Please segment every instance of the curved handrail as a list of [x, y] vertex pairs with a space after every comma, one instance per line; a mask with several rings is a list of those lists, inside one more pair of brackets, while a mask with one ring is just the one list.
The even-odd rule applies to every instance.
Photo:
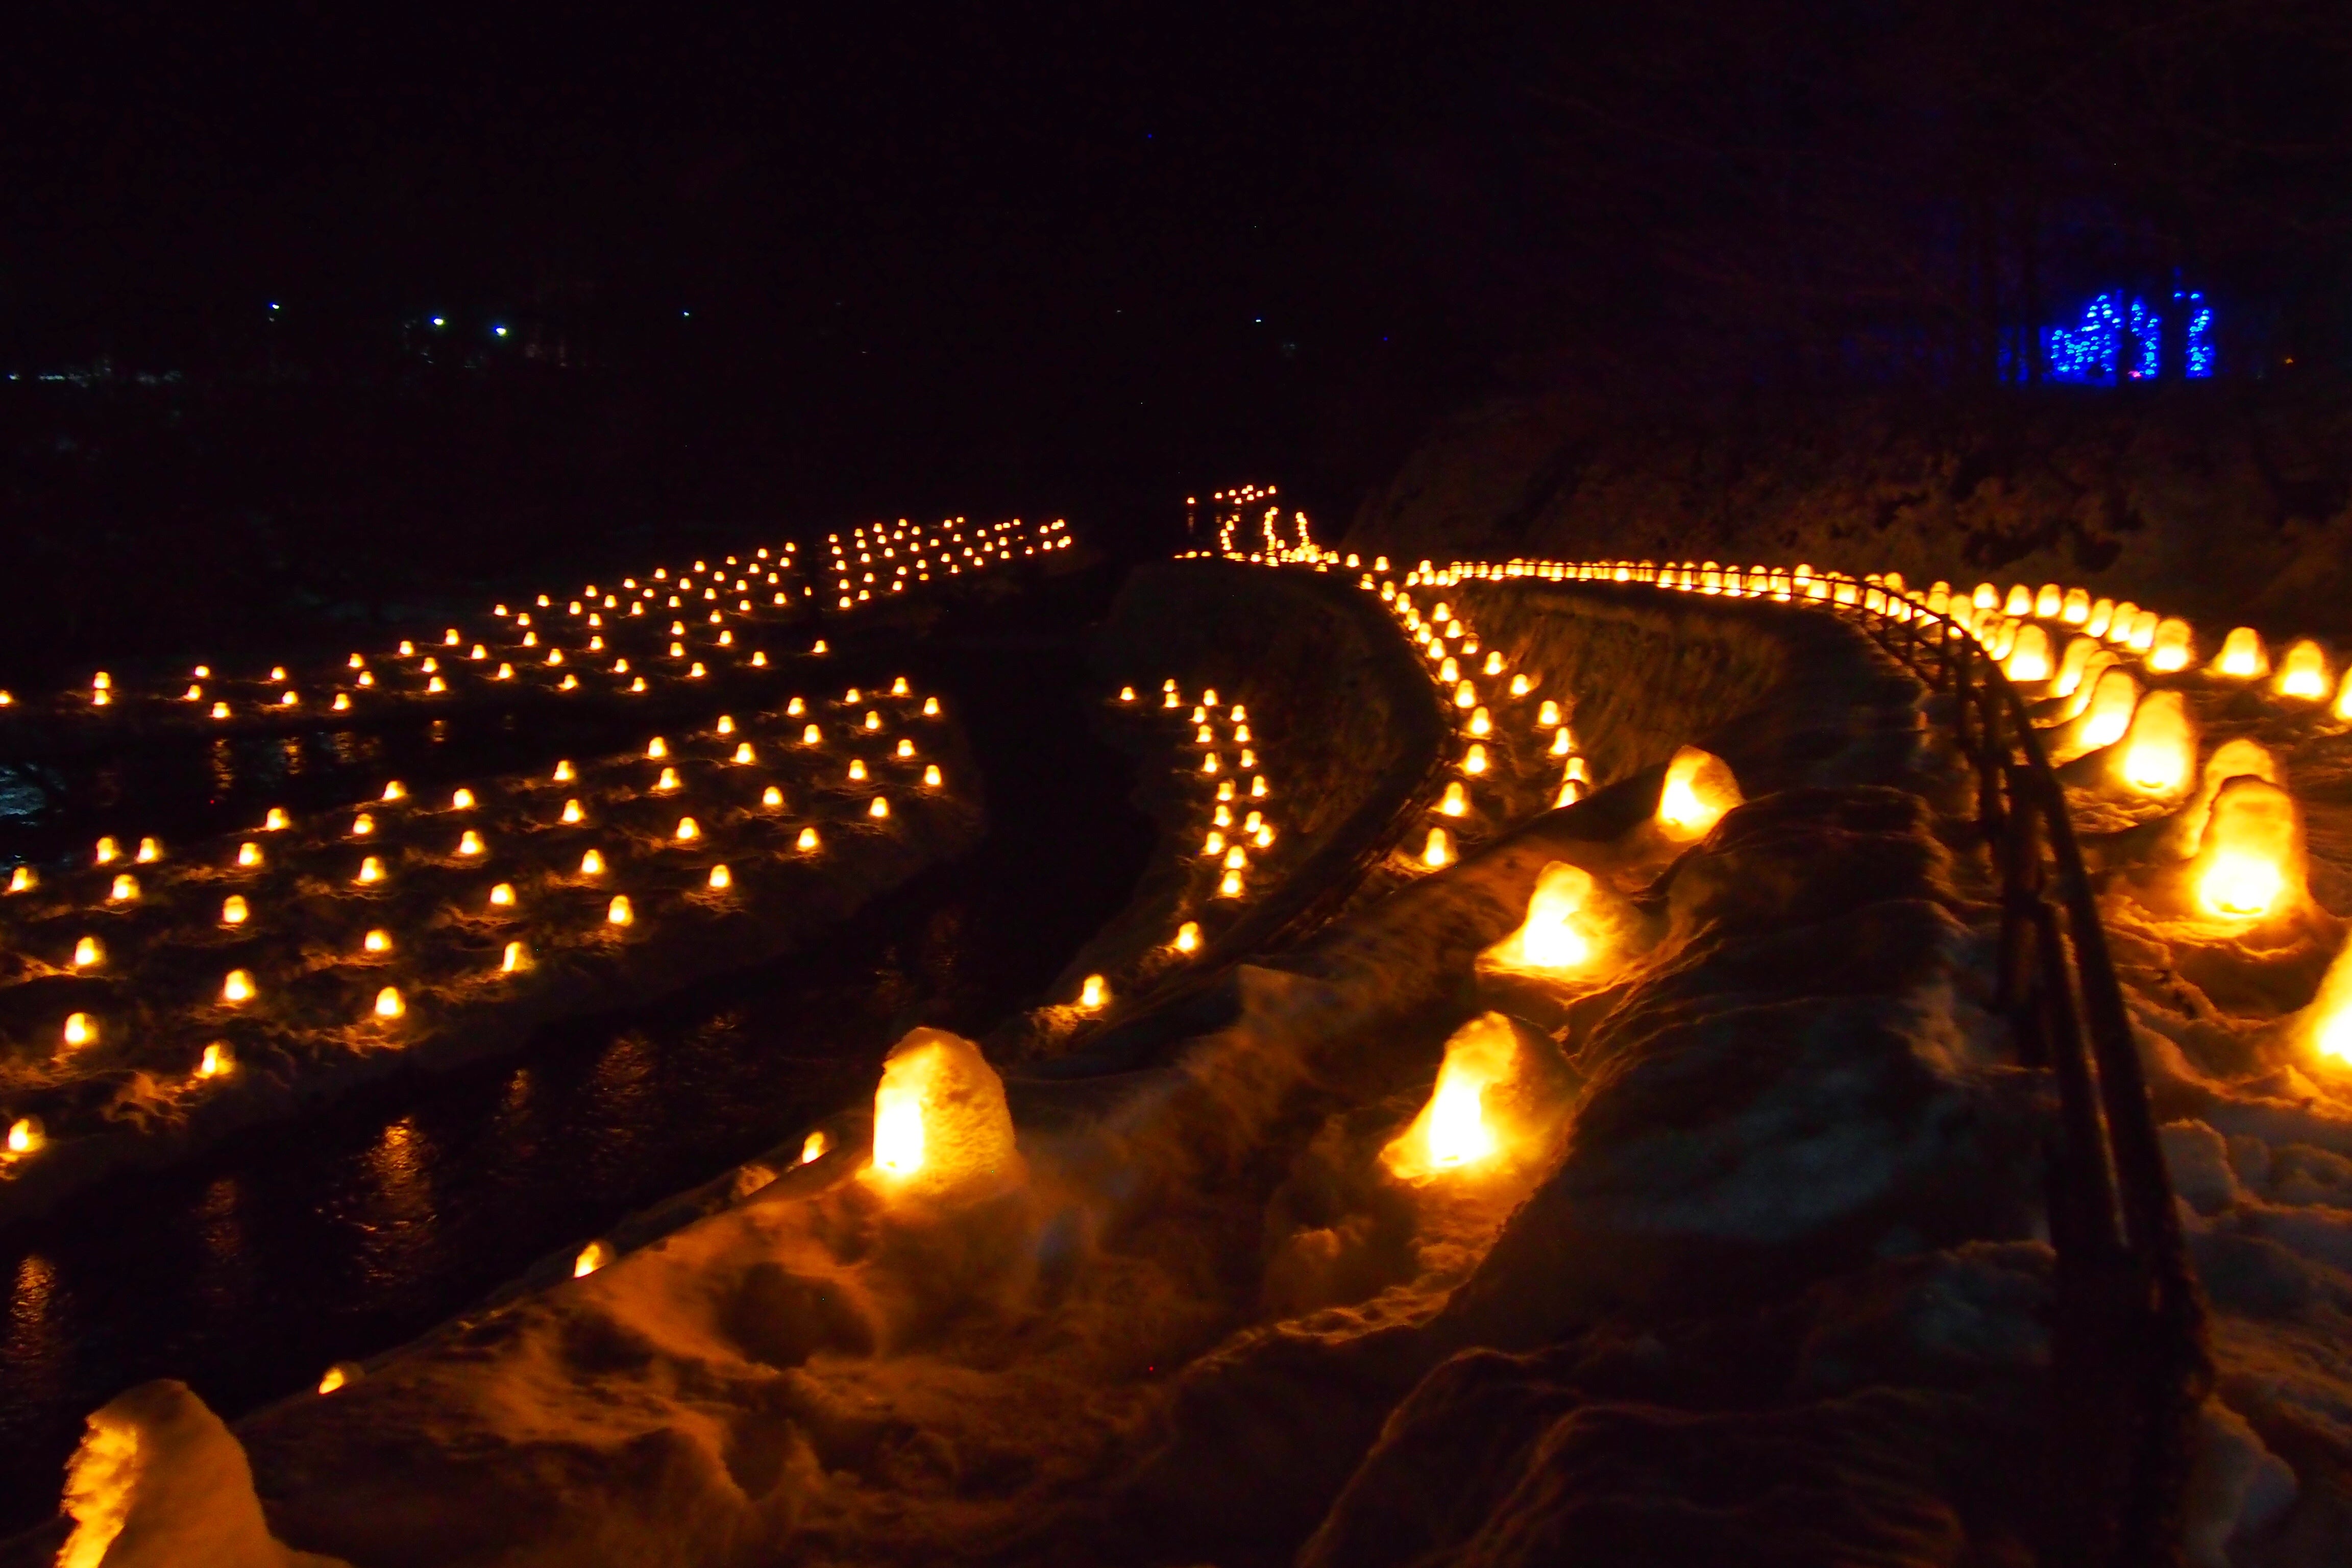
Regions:
[[2181, 1561], [2183, 1512], [2196, 1420], [2213, 1379], [2203, 1299], [2189, 1263], [2133, 1030], [2063, 792], [2021, 697], [1969, 628], [1902, 590], [1858, 582], [1850, 601], [1832, 591], [1823, 607], [1851, 613], [1873, 639], [1951, 702], [1952, 738], [1977, 769], [1979, 821], [2002, 883], [2000, 996], [2026, 1061], [2051, 1068], [2059, 1089], [2061, 1135], [2050, 1173], [2050, 1220], [2056, 1259], [2052, 1473], [2082, 1478], [2048, 1520], [2061, 1561], [2154, 1565]]

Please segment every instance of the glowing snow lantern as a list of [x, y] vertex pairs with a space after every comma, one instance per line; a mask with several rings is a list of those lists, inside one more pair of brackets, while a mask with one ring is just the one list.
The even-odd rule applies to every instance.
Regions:
[[231, 717], [231, 711], [228, 704], [225, 701], [215, 701], [211, 710], [211, 717], [216, 720], [226, 720]]
[[249, 906], [247, 900], [241, 895], [231, 895], [224, 900], [220, 916], [221, 923], [233, 926], [246, 923], [249, 917]]
[[1466, 790], [1460, 781], [1453, 781], [1448, 784], [1438, 808], [1443, 815], [1458, 817], [1465, 815], [1468, 808]]
[[2092, 605], [2086, 590], [2079, 586], [2066, 590], [2058, 612], [2059, 617], [2068, 626], [2084, 626], [2091, 615]]
[[2011, 586], [2000, 605], [2003, 614], [2012, 617], [2028, 616], [2033, 613], [2033, 595], [2022, 583]]
[[1558, 702], [1553, 700], [1545, 700], [1539, 707], [1536, 721], [1538, 728], [1552, 728], [1561, 724], [1561, 711]]
[[236, 859], [237, 866], [249, 868], [260, 865], [264, 858], [258, 843], [251, 841], [241, 842]]
[[1098, 1010], [1107, 1005], [1108, 998], [1105, 978], [1099, 974], [1088, 974], [1083, 981], [1076, 1005], [1086, 1011]]
[[2220, 653], [2212, 662], [2211, 668], [2214, 672], [2229, 678], [2243, 679], [2257, 679], [2269, 673], [2270, 662], [2261, 637], [2252, 627], [2238, 626], [2228, 634]]
[[871, 818], [877, 820], [886, 819], [891, 813], [887, 796], [877, 795], [869, 805], [868, 814]]
[[404, 798], [406, 794], [404, 787], [399, 781], [395, 780], [387, 783], [381, 797], [383, 802], [394, 802]]
[[1228, 869], [1223, 873], [1217, 889], [1217, 896], [1223, 898], [1239, 898], [1244, 890], [1244, 875], [1241, 869]]
[[2028, 623], [2020, 626], [2014, 642], [2004, 663], [2004, 671], [2011, 680], [2020, 682], [2035, 682], [2048, 679], [2053, 672], [2048, 636], [2040, 626]]
[[365, 933], [362, 940], [362, 950], [373, 953], [380, 953], [391, 951], [393, 943], [389, 933], [382, 929], [372, 929]]
[[575, 776], [573, 766], [569, 760], [562, 760], [556, 764], [552, 776], [553, 782], [563, 783], [572, 782]]
[[1483, 706], [1475, 708], [1467, 727], [1470, 733], [1478, 736], [1485, 736], [1492, 732], [1492, 721], [1488, 710]]
[[89, 1044], [97, 1038], [98, 1030], [95, 1019], [87, 1012], [76, 1012], [68, 1014], [63, 1027], [63, 1042], [69, 1047], [78, 1047]]
[[234, 1070], [235, 1061], [233, 1049], [228, 1043], [216, 1041], [205, 1045], [195, 1070], [195, 1076], [201, 1079], [209, 1079], [226, 1076]]
[[698, 825], [692, 816], [684, 816], [679, 819], [674, 830], [674, 838], [678, 841], [688, 841], [698, 838], [700, 835]]
[[2131, 727], [2138, 697], [2137, 688], [2129, 673], [2120, 668], [2112, 667], [2101, 672], [2089, 695], [2088, 702], [2078, 721], [2077, 738], [2083, 750], [2095, 750], [2111, 744], [2123, 737]]
[[1594, 935], [1577, 919], [1590, 905], [1598, 888], [1594, 879], [1580, 868], [1557, 861], [1547, 864], [1539, 874], [1523, 923], [1486, 955], [1506, 967], [1549, 971], [1570, 970], [1587, 963], [1594, 952]]
[[634, 908], [626, 895], [617, 895], [609, 902], [606, 918], [609, 924], [615, 926], [627, 926], [634, 922]]
[[941, 711], [939, 699], [934, 696], [926, 699], [921, 711], [926, 716], [936, 716]]
[[1471, 709], [1476, 705], [1476, 693], [1473, 684], [1466, 679], [1460, 682], [1454, 690], [1454, 699], [1455, 707], [1463, 709]]
[[510, 883], [501, 882], [493, 886], [488, 895], [488, 903], [495, 907], [511, 907], [516, 901], [515, 891]]
[[1743, 798], [1731, 769], [1721, 759], [1696, 747], [1679, 747], [1668, 764], [1656, 811], [1656, 821], [1666, 837], [1685, 843], [1704, 837], [1727, 811], [1742, 803]]
[[664, 766], [653, 787], [656, 793], [675, 792], [681, 788], [681, 783], [674, 766]]
[[372, 856], [363, 857], [355, 879], [362, 884], [378, 882], [383, 879], [384, 873], [383, 864], [379, 857]]
[[133, 858], [140, 863], [152, 863], [161, 858], [162, 851], [160, 841], [152, 837], [142, 837]]
[[813, 826], [804, 826], [797, 837], [796, 848], [803, 852], [813, 852], [819, 848], [820, 841], [816, 829]]
[[5, 1152], [11, 1155], [23, 1155], [37, 1152], [45, 1142], [43, 1125], [38, 1117], [17, 1118], [9, 1125], [5, 1138]]
[[648, 760], [661, 760], [668, 756], [668, 750], [665, 741], [660, 737], [655, 737], [649, 742], [645, 754]]
[[1433, 826], [1429, 830], [1421, 857], [1423, 866], [1432, 869], [1443, 868], [1452, 863], [1455, 857], [1451, 838], [1443, 827]]
[[939, 764], [927, 764], [921, 780], [925, 787], [934, 788], [942, 786], [943, 775]]
[[2232, 921], [2257, 921], [2302, 893], [2303, 861], [2301, 824], [2291, 795], [2278, 785], [2256, 777], [2238, 776], [2224, 782], [2214, 799], [2192, 874], [2200, 905], [2210, 917]]
[[[2146, 653], [2146, 663], [2150, 670], [2159, 673], [2170, 673], [2185, 668], [2193, 661], [2195, 653], [2193, 630], [2186, 621], [2177, 617], [2166, 617], [2155, 626]], [[2138, 642], [2136, 629], [2134, 642]]]
[[221, 992], [221, 1001], [231, 1005], [241, 1004], [251, 999], [255, 994], [255, 986], [249, 972], [240, 968], [231, 970], [225, 978]]
[[1489, 652], [1482, 668], [1482, 673], [1490, 677], [1499, 675], [1503, 672], [1504, 663], [1501, 654], [1497, 650]]
[[605, 863], [599, 850], [592, 847], [584, 852], [580, 866], [580, 874], [586, 876], [602, 875], [605, 868]]
[[96, 863], [101, 865], [111, 863], [120, 858], [120, 849], [116, 840], [110, 836], [100, 837], [97, 842], [94, 853]]
[[2195, 743], [2182, 693], [2175, 691], [2154, 691], [2140, 700], [2120, 746], [2116, 765], [2119, 777], [2127, 787], [2142, 795], [2156, 797], [2177, 796], [2187, 788], [2192, 771]]
[[2289, 647], [2280, 663], [2276, 689], [2283, 696], [2310, 700], [2322, 700], [2328, 694], [2329, 674], [2325, 653], [2315, 642], [2306, 638], [2296, 641]]
[[614, 1256], [611, 1247], [602, 1240], [589, 1242], [575, 1258], [572, 1278], [583, 1278], [607, 1266]]
[[1489, 762], [1487, 750], [1483, 744], [1475, 742], [1466, 750], [1462, 766], [1464, 772], [1473, 776], [1483, 775], [1487, 770]]
[[2052, 682], [2052, 695], [2062, 697], [2071, 697], [2078, 689], [2087, 668], [2092, 654], [2103, 651], [2097, 639], [2087, 635], [2069, 638]]
[[484, 852], [484, 846], [478, 830], [467, 829], [463, 833], [456, 852], [459, 856], [478, 856]]
[[37, 875], [31, 867], [19, 865], [12, 870], [7, 889], [9, 893], [19, 893], [30, 890], [37, 885]]
[[1431, 1098], [1405, 1131], [1381, 1151], [1382, 1163], [1399, 1178], [1416, 1182], [1483, 1165], [1502, 1152], [1502, 1141], [1488, 1117], [1486, 1100], [1488, 1090], [1509, 1083], [1516, 1076], [1518, 1046], [1507, 1020], [1491, 1012], [1463, 1026], [1448, 1041]]
[[873, 1175], [893, 1185], [917, 1184], [935, 1189], [1000, 1179], [1019, 1169], [1013, 1125], [1000, 1079], [971, 1041], [940, 1030], [919, 1027], [909, 1032], [888, 1054], [876, 1091], [871, 1168]]
[[78, 940], [71, 959], [71, 965], [76, 968], [94, 967], [102, 961], [102, 953], [100, 944], [94, 937], [86, 935]]
[[766, 806], [776, 807], [783, 805], [783, 795], [779, 786], [771, 784], [762, 792], [761, 804]]
[[1188, 953], [1197, 951], [1201, 944], [1201, 929], [1198, 921], [1185, 921], [1180, 925], [1172, 944], [1177, 952]]
[[2031, 613], [2038, 618], [2053, 618], [2060, 616], [2065, 596], [2063, 590], [2056, 584], [2044, 584], [2036, 594]]
[[708, 886], [714, 890], [726, 890], [731, 887], [731, 873], [729, 867], [723, 863], [714, 865], [709, 873]]
[[113, 878], [108, 901], [116, 902], [134, 901], [140, 897], [140, 889], [136, 879], [129, 874], [119, 874]]

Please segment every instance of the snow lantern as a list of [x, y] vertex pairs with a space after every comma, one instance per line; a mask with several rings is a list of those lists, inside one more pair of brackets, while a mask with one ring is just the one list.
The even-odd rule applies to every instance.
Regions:
[[1656, 811], [1656, 822], [1668, 838], [1687, 843], [1704, 837], [1727, 811], [1742, 803], [1743, 797], [1731, 769], [1723, 760], [1706, 751], [1686, 745], [1677, 749], [1668, 764]]
[[2182, 695], [2177, 691], [2155, 691], [2140, 699], [2121, 745], [2116, 765], [2119, 779], [2135, 793], [2158, 798], [2179, 795], [2188, 788], [2194, 758], [2194, 736]]
[[2010, 679], [2016, 682], [2037, 682], [2048, 679], [2053, 672], [2048, 636], [2041, 626], [2028, 623], [2018, 626], [2015, 638], [2006, 658], [2003, 669]]
[[2303, 898], [2305, 871], [2301, 823], [2291, 795], [2268, 780], [2243, 775], [2229, 779], [2216, 795], [2191, 874], [2198, 901], [2204, 912], [2216, 919], [2237, 921], [2260, 920]]
[[1449, 1038], [1431, 1097], [1405, 1131], [1381, 1150], [1381, 1162], [1395, 1176], [1418, 1183], [1448, 1173], [1473, 1172], [1490, 1163], [1503, 1150], [1503, 1140], [1486, 1105], [1489, 1089], [1509, 1083], [1517, 1075], [1518, 1045], [1507, 1019], [1490, 1012], [1465, 1024]]
[[1583, 868], [1555, 860], [1543, 867], [1531, 895], [1524, 922], [1485, 955], [1506, 968], [1557, 972], [1577, 968], [1588, 963], [1594, 952], [1594, 934], [1579, 920], [1597, 891], [1596, 880]]
[[[2193, 630], [2186, 621], [2177, 617], [2166, 617], [2156, 624], [2145, 653], [2147, 668], [2158, 673], [2171, 673], [2186, 668], [2195, 658], [2195, 643]], [[2136, 626], [2134, 642], [2137, 642], [2137, 629]], [[2150, 612], [2142, 612], [2144, 619]]]
[[942, 1030], [917, 1026], [893, 1047], [885, 1062], [875, 1101], [871, 1175], [894, 1187], [943, 1191], [1010, 1173], [1018, 1163], [1013, 1123], [1000, 1079], [972, 1042]]
[[2267, 651], [2258, 632], [2248, 626], [2234, 627], [2227, 636], [2221, 651], [2212, 662], [2211, 668], [2216, 673], [2231, 679], [2258, 679], [2269, 673], [2270, 666]]
[[2317, 643], [2306, 638], [2296, 641], [2288, 647], [2280, 663], [2276, 689], [2283, 696], [2310, 700], [2323, 700], [2328, 695], [2330, 681], [2326, 654]]

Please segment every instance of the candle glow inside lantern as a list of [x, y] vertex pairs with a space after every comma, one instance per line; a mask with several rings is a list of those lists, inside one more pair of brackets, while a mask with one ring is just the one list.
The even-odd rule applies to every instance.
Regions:
[[96, 1039], [98, 1032], [96, 1022], [90, 1014], [78, 1011], [68, 1014], [63, 1027], [63, 1042], [69, 1047], [79, 1047], [86, 1045]]
[[2091, 689], [2075, 731], [2081, 748], [2085, 751], [2100, 749], [2118, 742], [2130, 729], [2139, 700], [2138, 688], [2130, 674], [2121, 667], [2111, 667], [2102, 671]]
[[2192, 772], [2196, 742], [2181, 692], [2152, 691], [2139, 700], [2117, 753], [2116, 773], [2125, 786], [2142, 795], [2159, 798], [2178, 795], [2187, 789]]
[[1447, 785], [1438, 808], [1443, 815], [1458, 817], [1465, 815], [1468, 808], [1466, 789], [1459, 780], [1450, 782]]
[[95, 937], [85, 935], [78, 940], [70, 961], [73, 968], [86, 968], [97, 966], [102, 960], [102, 952]]
[[1511, 1084], [1518, 1074], [1518, 1044], [1507, 1021], [1499, 1014], [1488, 1013], [1465, 1024], [1450, 1037], [1429, 1100], [1403, 1132], [1381, 1150], [1383, 1166], [1401, 1180], [1418, 1183], [1448, 1173], [1475, 1172], [1504, 1152], [1504, 1142], [1487, 1102], [1490, 1092]]
[[365, 933], [362, 942], [362, 947], [365, 952], [375, 953], [389, 952], [392, 947], [392, 941], [388, 932], [381, 929], [372, 929]]
[[2301, 824], [2291, 795], [2268, 780], [2243, 775], [2229, 779], [2216, 794], [2191, 874], [2200, 907], [2210, 918], [2234, 921], [2260, 920], [2304, 896], [2304, 856]]
[[136, 900], [141, 893], [136, 879], [127, 872], [113, 877], [109, 895], [109, 902], [124, 902]]
[[1675, 842], [1690, 842], [1704, 837], [1729, 810], [1742, 803], [1743, 797], [1731, 769], [1718, 756], [1688, 745], [1678, 748], [1668, 763], [1654, 817], [1663, 834]]
[[224, 901], [220, 916], [221, 923], [228, 925], [237, 925], [245, 923], [249, 919], [249, 907], [247, 900], [241, 895], [230, 895]]
[[249, 972], [241, 968], [230, 970], [225, 978], [220, 995], [224, 1004], [237, 1005], [249, 1000], [255, 995], [255, 985]]
[[37, 1152], [45, 1142], [43, 1127], [39, 1118], [27, 1116], [16, 1119], [9, 1125], [5, 1139], [5, 1152], [11, 1155], [22, 1155]]
[[1198, 950], [1202, 942], [1201, 928], [1198, 922], [1188, 921], [1179, 926], [1172, 945], [1180, 952], [1189, 953]]
[[194, 1075], [202, 1079], [226, 1076], [233, 1071], [235, 1064], [233, 1049], [227, 1042], [215, 1041], [207, 1044], [204, 1048]]
[[1422, 864], [1430, 869], [1441, 868], [1452, 863], [1455, 857], [1450, 837], [1443, 827], [1433, 826], [1429, 829], [1421, 856]]
[[607, 909], [607, 922], [612, 925], [625, 927], [634, 922], [634, 909], [627, 895], [616, 895], [611, 900]]

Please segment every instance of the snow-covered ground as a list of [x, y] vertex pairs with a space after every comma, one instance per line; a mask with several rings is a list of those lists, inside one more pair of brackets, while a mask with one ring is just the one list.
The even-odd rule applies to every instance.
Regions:
[[28, 886], [0, 900], [0, 1120], [26, 1147], [0, 1153], [0, 1222], [37, 1210], [122, 1164], [161, 1164], [255, 1122], [284, 1120], [362, 1082], [413, 1067], [441, 1068], [517, 1047], [547, 1019], [612, 1005], [783, 951], [978, 837], [977, 784], [953, 717], [915, 691], [833, 689], [635, 737], [625, 752], [564, 760], [425, 797], [390, 780], [341, 808], [269, 819], [226, 839], [154, 846], [110, 841], [82, 866], [26, 875]]
[[[1956, 1563], [2031, 1561], [2063, 1460], [2047, 1447], [2049, 1254], [2042, 1213], [2048, 1086], [2014, 1064], [1990, 1005], [1992, 907], [1966, 847], [1966, 794], [1919, 721], [1917, 689], [1831, 616], [1633, 591], [1527, 584], [1463, 597], [1488, 642], [1570, 701], [1599, 793], [1519, 826], [1509, 791], [1482, 799], [1466, 858], [1433, 872], [1400, 850], [1388, 886], [1297, 951], [1232, 973], [1229, 1021], [1090, 1075], [1084, 1044], [1050, 1076], [997, 1075], [958, 1042], [910, 1038], [900, 1080], [934, 1073], [928, 1163], [909, 1163], [908, 1100], [834, 1118], [815, 1158], [585, 1275], [458, 1321], [331, 1392], [263, 1411], [236, 1431], [278, 1539], [356, 1564], [711, 1563]], [[2307, 814], [2314, 909], [2248, 936], [2189, 916], [2152, 815], [2101, 788], [2095, 760], [2070, 768], [2096, 861], [2215, 1323], [2223, 1382], [2205, 1421], [2189, 1511], [2197, 1563], [2340, 1563], [2347, 1542], [2346, 1350], [2352, 1116], [2311, 1055], [2307, 1006], [2337, 945], [2352, 791], [2335, 730], [2200, 678], [2183, 682], [2211, 741], [2241, 729], [2273, 748]], [[128, 1513], [151, 1542], [210, 1530], [217, 1562], [278, 1562], [253, 1532], [233, 1448], [171, 1389], [150, 1389], [100, 1420], [82, 1513]], [[1694, 742], [1727, 760], [1748, 800], [1692, 845], [1654, 816], [1668, 757]], [[1504, 963], [1538, 882], [1580, 889], [1572, 925], [1591, 955], [1548, 972]], [[1450, 1081], [1487, 1071], [1473, 1155], [1441, 1157]]]

